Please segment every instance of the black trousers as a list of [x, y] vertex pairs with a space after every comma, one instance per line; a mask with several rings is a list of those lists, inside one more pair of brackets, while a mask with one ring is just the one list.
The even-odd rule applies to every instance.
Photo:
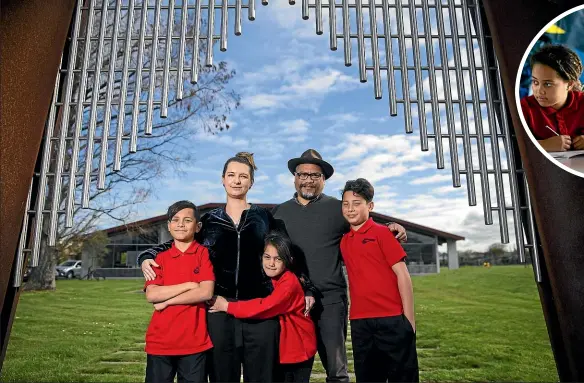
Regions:
[[327, 375], [326, 382], [349, 382], [347, 366], [346, 343], [348, 324], [348, 302], [345, 296], [341, 302], [323, 305], [318, 300], [311, 312], [316, 326], [317, 340], [317, 350]]
[[279, 369], [279, 378], [281, 378], [276, 380], [287, 383], [308, 383], [310, 380], [311, 373], [314, 360], [314, 357], [313, 357], [305, 361], [297, 363], [285, 364], [280, 364]]
[[145, 383], [173, 383], [176, 374], [178, 383], [202, 383], [207, 381], [205, 368], [206, 366], [206, 352], [194, 354], [177, 356], [155, 355], [147, 354], [146, 374]]
[[397, 316], [351, 320], [351, 330], [355, 373], [357, 382], [419, 382], [419, 373], [416, 346], [416, 336], [408, 319], [403, 315]]
[[208, 353], [207, 364], [210, 382], [240, 382], [242, 364], [244, 382], [273, 382], [279, 360], [279, 325], [278, 318], [263, 320], [241, 320], [221, 312], [219, 313], [207, 313], [207, 319], [208, 331], [214, 346]]

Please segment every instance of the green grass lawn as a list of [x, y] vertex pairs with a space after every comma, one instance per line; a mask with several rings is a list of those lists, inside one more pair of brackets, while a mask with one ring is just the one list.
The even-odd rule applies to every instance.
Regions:
[[[544, 320], [531, 268], [520, 266], [499, 266], [488, 269], [468, 267], [453, 271], [443, 270], [441, 274], [413, 278], [416, 304], [418, 350], [421, 381], [558, 381]], [[152, 310], [141, 292], [142, 282], [137, 280], [75, 281], [58, 281], [56, 292], [26, 292], [21, 295], [0, 380], [4, 382], [26, 381], [47, 382], [143, 382], [145, 364], [144, 335]], [[323, 366], [317, 361], [314, 370], [314, 381], [324, 381]], [[353, 372], [352, 353], [348, 339], [349, 370]]]

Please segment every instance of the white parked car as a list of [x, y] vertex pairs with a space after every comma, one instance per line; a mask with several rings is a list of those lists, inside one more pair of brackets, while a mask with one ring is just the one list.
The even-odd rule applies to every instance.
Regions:
[[81, 276], [82, 265], [82, 261], [78, 260], [68, 260], [56, 266], [56, 276], [65, 278], [69, 279], [76, 278], [80, 278]]

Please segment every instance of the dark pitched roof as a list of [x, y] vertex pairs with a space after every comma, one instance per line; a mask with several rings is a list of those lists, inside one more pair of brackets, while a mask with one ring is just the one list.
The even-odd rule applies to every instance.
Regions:
[[[371, 216], [375, 221], [380, 223], [395, 222], [406, 228], [406, 230], [416, 230], [416, 231], [431, 235], [435, 235], [441, 239], [452, 239], [456, 241], [465, 239], [465, 237], [460, 236], [411, 222], [375, 212], [371, 212]], [[108, 234], [112, 234], [141, 227], [148, 226], [166, 221], [166, 214], [157, 216], [110, 228], [102, 230]], [[224, 203], [210, 203], [198, 206], [201, 213], [224, 205]], [[260, 203], [255, 205], [257, 205], [264, 208], [271, 209], [278, 204], [270, 204]]]

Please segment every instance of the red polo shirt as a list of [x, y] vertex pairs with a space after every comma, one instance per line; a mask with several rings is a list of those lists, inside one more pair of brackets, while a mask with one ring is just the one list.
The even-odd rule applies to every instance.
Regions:
[[[161, 311], [154, 311], [146, 335], [146, 342], [145, 351], [152, 355], [188, 355], [203, 352], [213, 346], [207, 331], [205, 302], [191, 305], [171, 305]], [[177, 249], [173, 243], [170, 249], [161, 253], [156, 257], [156, 261], [160, 267], [154, 269], [156, 276], [154, 280], [146, 282], [145, 287], [152, 285], [167, 286], [190, 282], [214, 281], [213, 268], [209, 258], [208, 250], [200, 244], [194, 241], [184, 253]]]
[[545, 126], [547, 126], [556, 132], [561, 135], [568, 135], [573, 138], [579, 135], [584, 135], [584, 93], [576, 91], [570, 91], [565, 106], [558, 110], [551, 107], [541, 107], [533, 95], [525, 97], [521, 100], [522, 111], [527, 124], [536, 138], [540, 140], [551, 138], [556, 135]]
[[307, 360], [316, 354], [316, 336], [314, 324], [310, 316], [304, 316], [305, 304], [304, 292], [298, 278], [291, 271], [286, 271], [276, 279], [271, 279], [275, 290], [267, 297], [229, 303], [227, 312], [237, 318], [250, 318], [265, 319], [279, 316], [280, 330], [280, 341], [279, 345], [280, 363], [299, 363]]
[[397, 277], [391, 267], [403, 259], [407, 255], [395, 237], [387, 227], [376, 223], [370, 218], [356, 231], [352, 229], [343, 236], [340, 247], [347, 271], [349, 283], [350, 301], [350, 319], [372, 318], [401, 315], [404, 311], [397, 283]]

